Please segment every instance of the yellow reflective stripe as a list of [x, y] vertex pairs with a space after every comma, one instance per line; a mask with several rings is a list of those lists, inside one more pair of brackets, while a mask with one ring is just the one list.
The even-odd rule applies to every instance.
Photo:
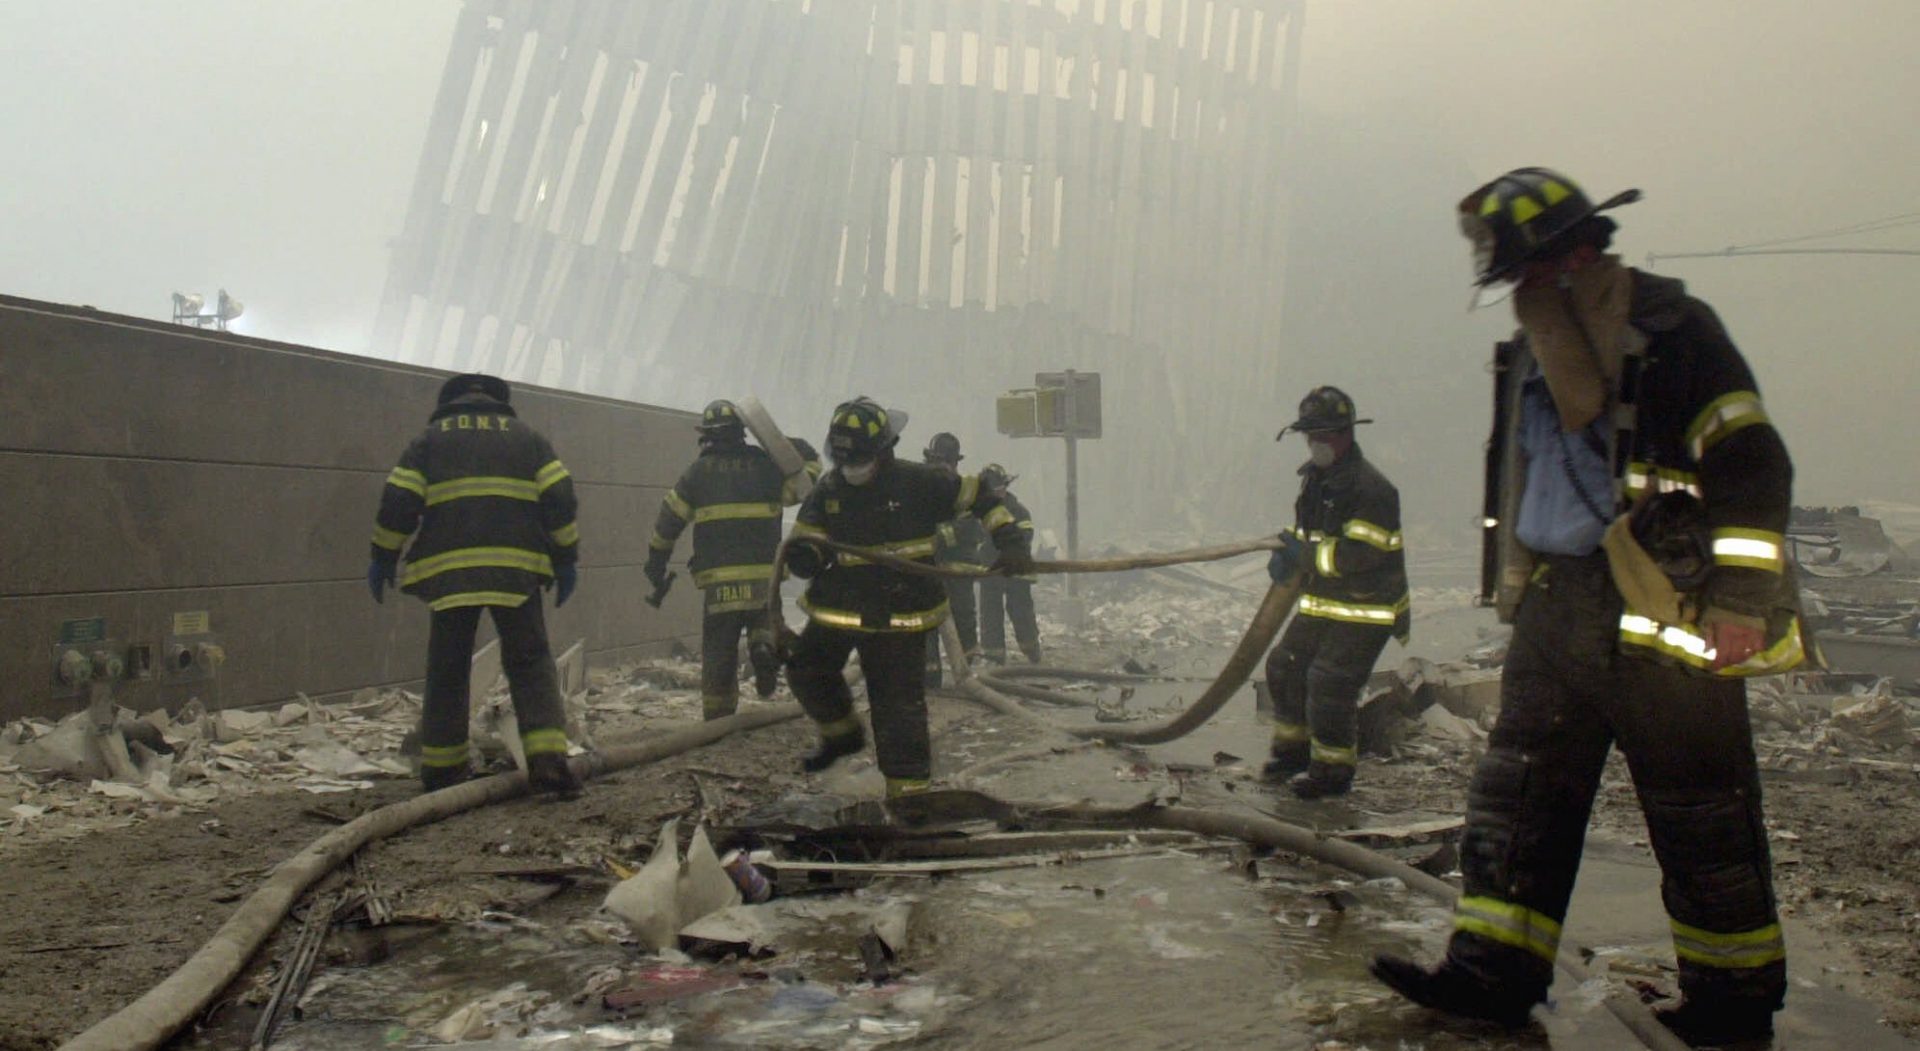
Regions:
[[963, 477], [960, 481], [960, 488], [953, 509], [956, 514], [967, 512], [978, 499], [979, 484], [977, 476], [970, 475]]
[[1351, 519], [1344, 525], [1343, 532], [1346, 537], [1366, 543], [1378, 549], [1389, 552], [1402, 550], [1403, 540], [1401, 531], [1388, 529], [1360, 519]]
[[700, 507], [693, 512], [693, 522], [698, 523], [723, 520], [780, 518], [782, 514], [781, 504], [770, 502], [714, 504]]
[[372, 537], [372, 544], [387, 550], [398, 551], [403, 545], [409, 534], [383, 528], [376, 525]]
[[1546, 915], [1519, 905], [1492, 898], [1476, 897], [1461, 897], [1455, 906], [1454, 929], [1477, 934], [1497, 942], [1530, 951], [1550, 962], [1555, 959], [1561, 934], [1561, 924]]
[[1328, 745], [1316, 739], [1311, 741], [1310, 757], [1313, 761], [1325, 764], [1342, 765], [1357, 765], [1357, 747], [1343, 747]]
[[427, 485], [425, 477], [421, 472], [400, 467], [394, 467], [387, 478], [386, 483], [424, 497], [426, 493]]
[[[936, 537], [925, 537], [870, 546], [862, 549], [869, 552], [890, 554], [896, 557], [909, 559], [932, 558], [936, 552]], [[872, 560], [860, 555], [842, 552], [838, 558], [842, 565], [851, 566], [872, 564]]]
[[420, 582], [444, 572], [458, 569], [495, 567], [525, 570], [545, 575], [552, 576], [552, 563], [550, 557], [544, 553], [509, 547], [477, 547], [453, 550], [408, 563], [402, 576], [402, 586]]
[[697, 587], [706, 588], [709, 584], [748, 581], [770, 581], [774, 567], [770, 564], [724, 566], [705, 569], [694, 574], [694, 582]]
[[982, 520], [983, 526], [990, 532], [1015, 521], [1013, 514], [1004, 507], [1000, 506], [993, 509]]
[[828, 531], [823, 527], [804, 522], [796, 522], [790, 532], [790, 538], [817, 539], [829, 539]]
[[579, 537], [577, 522], [566, 525], [559, 529], [550, 531], [550, 535], [556, 545], [563, 547], [572, 546], [578, 543]]
[[1029, 519], [1016, 520], [1016, 527], [1031, 534], [1034, 530], [1034, 523]]
[[837, 720], [817, 723], [818, 730], [824, 738], [832, 739], [849, 737], [860, 733], [862, 728], [857, 715], [850, 714]]
[[885, 796], [890, 799], [929, 791], [931, 787], [931, 780], [923, 778], [902, 778], [888, 777], [885, 781]]
[[[1687, 625], [1664, 624], [1640, 614], [1628, 612], [1622, 615], [1619, 627], [1622, 643], [1651, 649], [1701, 669], [1710, 669], [1716, 655], [1704, 636]], [[1791, 621], [1785, 634], [1771, 646], [1738, 664], [1715, 670], [1714, 674], [1732, 677], [1776, 674], [1787, 671], [1801, 663], [1805, 656], [1798, 617]]]
[[1712, 551], [1716, 565], [1737, 566], [1779, 572], [1783, 571], [1785, 537], [1781, 533], [1765, 530], [1736, 527], [1716, 527], [1712, 533]]
[[1769, 421], [1757, 391], [1734, 391], [1717, 398], [1705, 407], [1688, 427], [1685, 436], [1690, 453], [1697, 460], [1718, 443], [1744, 427]]
[[423, 767], [442, 768], [468, 765], [469, 757], [469, 742], [463, 742], [457, 745], [439, 746], [423, 745], [421, 763]]
[[517, 608], [523, 605], [530, 596], [526, 593], [491, 591], [473, 591], [444, 596], [429, 603], [429, 608], [434, 611], [473, 606], [495, 606], [511, 608]]
[[675, 489], [669, 489], [663, 498], [663, 504], [677, 517], [683, 520], [690, 520], [693, 516], [693, 511], [690, 505]]
[[1284, 722], [1276, 722], [1273, 727], [1272, 742], [1278, 744], [1294, 744], [1309, 741], [1309, 731], [1307, 725]]
[[1324, 532], [1316, 530], [1308, 530], [1296, 526], [1287, 531], [1300, 539], [1309, 543], [1318, 543], [1327, 536]]
[[526, 755], [556, 754], [565, 755], [570, 748], [564, 730], [551, 728], [525, 731], [521, 734], [523, 749]]
[[894, 612], [889, 614], [888, 625], [878, 628], [867, 626], [859, 612], [818, 606], [803, 596], [798, 604], [811, 619], [829, 627], [852, 631], [871, 632], [924, 630], [936, 627], [948, 616], [949, 604], [944, 601], [931, 610], [912, 612]]
[[1697, 497], [1703, 496], [1698, 475], [1689, 471], [1636, 461], [1629, 464], [1624, 479], [1625, 488], [1630, 495], [1639, 495], [1650, 488], [1657, 493], [1676, 492], [1686, 492]]
[[536, 472], [535, 481], [539, 491], [543, 493], [549, 488], [561, 481], [570, 478], [570, 473], [564, 466], [560, 460], [556, 459], [542, 467]]
[[1728, 969], [1759, 967], [1785, 959], [1785, 947], [1782, 931], [1778, 923], [1769, 924], [1756, 930], [1727, 934], [1716, 933], [1670, 920], [1676, 955], [1682, 959], [1701, 965]]
[[671, 551], [675, 545], [675, 541], [663, 536], [656, 530], [649, 539], [649, 547], [656, 550]]
[[503, 477], [471, 476], [428, 485], [425, 495], [427, 504], [432, 506], [463, 498], [493, 496], [528, 501], [537, 501], [539, 494], [533, 483], [525, 480]]
[[1374, 605], [1340, 601], [1312, 595], [1304, 595], [1299, 600], [1298, 611], [1303, 615], [1360, 623], [1393, 625], [1399, 616], [1409, 608], [1409, 597], [1403, 597], [1392, 605]]
[[1315, 557], [1315, 569], [1321, 576], [1330, 577], [1338, 577], [1336, 554], [1337, 538], [1327, 537], [1318, 542]]

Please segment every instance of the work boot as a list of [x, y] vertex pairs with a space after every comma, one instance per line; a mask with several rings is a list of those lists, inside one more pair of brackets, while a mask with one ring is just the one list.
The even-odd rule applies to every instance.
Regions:
[[1262, 767], [1261, 776], [1263, 780], [1276, 783], [1284, 782], [1308, 769], [1310, 764], [1309, 747], [1303, 743], [1297, 746], [1274, 745], [1270, 751], [1271, 757]]
[[423, 766], [420, 771], [420, 777], [423, 793], [429, 793], [456, 786], [471, 779], [470, 769], [464, 766], [430, 767]]
[[1448, 960], [1430, 970], [1404, 958], [1382, 954], [1375, 957], [1368, 969], [1374, 977], [1407, 999], [1424, 1007], [1461, 1017], [1489, 1021], [1507, 1028], [1519, 1028], [1527, 1024], [1532, 1006], [1539, 999], [1524, 997], [1481, 980]]
[[1305, 772], [1288, 782], [1288, 786], [1295, 796], [1303, 800], [1314, 800], [1326, 797], [1345, 795], [1350, 791], [1356, 769], [1352, 765], [1311, 762]]
[[801, 765], [804, 772], [817, 773], [825, 770], [843, 757], [857, 753], [864, 748], [866, 741], [865, 730], [856, 724], [851, 732], [822, 736], [820, 744], [815, 751], [802, 757]]
[[548, 794], [559, 800], [570, 800], [579, 798], [583, 791], [583, 784], [571, 768], [564, 755], [557, 753], [541, 753], [527, 757], [527, 775], [529, 787], [537, 792]]
[[1656, 1019], [1691, 1047], [1716, 1047], [1768, 1040], [1772, 1037], [1774, 1005], [1770, 1001], [1749, 999], [1707, 1000], [1688, 998], [1678, 1006], [1654, 1011]]
[[1030, 664], [1038, 665], [1042, 663], [1042, 651], [1040, 646], [1037, 642], [1027, 643], [1019, 643], [1020, 650]]
[[780, 662], [774, 650], [771, 637], [757, 631], [754, 638], [750, 639], [748, 651], [749, 661], [753, 668], [755, 688], [758, 696], [763, 699], [771, 697], [777, 689], [780, 670]]

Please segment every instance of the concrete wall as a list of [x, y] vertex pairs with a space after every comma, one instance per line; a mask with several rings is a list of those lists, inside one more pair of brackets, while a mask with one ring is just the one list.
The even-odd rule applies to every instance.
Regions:
[[[150, 646], [160, 664], [179, 614], [202, 614], [228, 656], [214, 683], [164, 671], [118, 688], [122, 703], [135, 708], [172, 707], [195, 695], [213, 706], [247, 705], [415, 680], [423, 675], [427, 613], [421, 602], [395, 594], [376, 607], [363, 582], [373, 516], [385, 476], [406, 444], [423, 427], [444, 372], [45, 303], [0, 296], [0, 576], [0, 717], [63, 714], [82, 705], [53, 682], [54, 644], [63, 621], [105, 616], [112, 639]], [[688, 414], [576, 394], [520, 387], [513, 398], [522, 417], [549, 436], [574, 477], [581, 504], [582, 565], [580, 592], [548, 621], [557, 648], [583, 636], [597, 655], [660, 651], [678, 639], [697, 647], [697, 590], [678, 587], [661, 612], [643, 605], [646, 542], [660, 497], [694, 450]]]

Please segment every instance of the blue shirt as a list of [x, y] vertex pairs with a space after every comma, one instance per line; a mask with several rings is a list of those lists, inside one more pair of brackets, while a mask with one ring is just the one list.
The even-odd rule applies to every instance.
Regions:
[[[1537, 366], [1522, 388], [1519, 442], [1527, 460], [1525, 487], [1516, 524], [1516, 539], [1536, 553], [1582, 556], [1597, 550], [1608, 523], [1595, 515], [1588, 502], [1604, 513], [1611, 510], [1614, 500], [1611, 470], [1605, 455], [1607, 440], [1604, 414], [1578, 434], [1564, 431], [1543, 375]], [[1566, 468], [1570, 464], [1579, 489]]]

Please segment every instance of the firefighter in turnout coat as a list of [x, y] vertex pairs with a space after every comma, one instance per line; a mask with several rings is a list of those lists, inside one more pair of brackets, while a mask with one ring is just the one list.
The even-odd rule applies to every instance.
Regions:
[[930, 784], [931, 760], [923, 677], [927, 638], [948, 615], [948, 600], [940, 578], [903, 572], [805, 542], [809, 538], [825, 538], [932, 565], [937, 527], [958, 515], [971, 514], [986, 526], [999, 553], [992, 569], [1003, 574], [1029, 573], [1033, 564], [1023, 535], [998, 498], [984, 491], [976, 478], [949, 474], [933, 466], [898, 461], [892, 454], [904, 416], [863, 397], [836, 407], [829, 429], [828, 454], [834, 465], [805, 499], [790, 537], [788, 568], [811, 583], [800, 603], [809, 620], [800, 635], [782, 641], [792, 690], [821, 733], [820, 748], [802, 761], [804, 771], [819, 771], [864, 747], [866, 738], [841, 671], [851, 651], [859, 651], [871, 708], [877, 758], [889, 798], [925, 790]]
[[431, 612], [422, 730], [422, 786], [429, 791], [457, 784], [469, 776], [469, 682], [476, 630], [482, 610], [490, 612], [499, 635], [502, 667], [510, 687], [532, 787], [568, 798], [579, 793], [580, 783], [568, 765], [564, 710], [543, 616], [540, 588], [555, 585], [555, 607], [565, 604], [576, 586], [579, 545], [575, 497], [570, 475], [545, 437], [516, 417], [505, 380], [468, 373], [445, 381], [426, 430], [407, 447], [383, 488], [373, 538], [367, 583], [376, 602], [397, 578], [401, 591], [426, 601]]
[[[677, 540], [690, 523], [693, 528], [693, 553], [689, 567], [704, 599], [702, 642], [702, 709], [707, 720], [733, 715], [738, 706], [739, 642], [766, 610], [774, 555], [780, 540], [783, 508], [799, 502], [796, 490], [765, 450], [747, 443], [745, 426], [734, 403], [720, 399], [707, 406], [698, 425], [700, 453], [661, 501], [644, 573], [659, 594], [668, 586], [667, 564]], [[758, 695], [768, 698], [777, 686], [778, 662], [771, 652], [758, 648], [751, 651]], [[804, 442], [795, 441], [810, 476], [817, 478], [820, 470], [817, 453]]]

